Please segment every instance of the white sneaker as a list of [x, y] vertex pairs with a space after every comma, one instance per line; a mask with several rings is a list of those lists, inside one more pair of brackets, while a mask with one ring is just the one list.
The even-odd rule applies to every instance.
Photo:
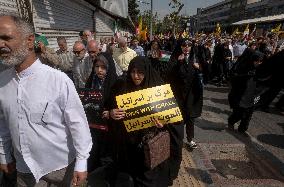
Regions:
[[197, 144], [193, 141], [190, 141], [192, 142], [189, 142], [189, 147], [193, 149], [197, 148]]

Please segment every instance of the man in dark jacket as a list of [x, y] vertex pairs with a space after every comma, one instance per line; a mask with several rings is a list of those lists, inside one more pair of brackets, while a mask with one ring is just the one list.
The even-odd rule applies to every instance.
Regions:
[[231, 85], [232, 87], [228, 97], [230, 106], [233, 110], [233, 112], [230, 116], [228, 120], [228, 128], [233, 131], [234, 128], [234, 124], [241, 120], [238, 130], [239, 132], [244, 133], [248, 128], [254, 109], [254, 105], [256, 101], [255, 97], [256, 85], [255, 73], [257, 66], [261, 64], [263, 59], [263, 54], [257, 51], [250, 50], [250, 52], [243, 54], [249, 57], [244, 57], [237, 61], [231, 79]]

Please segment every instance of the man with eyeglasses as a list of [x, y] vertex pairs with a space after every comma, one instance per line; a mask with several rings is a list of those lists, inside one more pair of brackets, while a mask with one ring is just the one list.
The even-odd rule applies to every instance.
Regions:
[[87, 80], [91, 73], [92, 69], [92, 60], [87, 52], [85, 45], [80, 41], [76, 41], [73, 47], [74, 58], [74, 62], [73, 73], [74, 83], [77, 89], [78, 88], [85, 88], [85, 84]]
[[[90, 60], [92, 61], [96, 60], [95, 59], [101, 51], [100, 50], [100, 46], [98, 42], [94, 40], [90, 40], [88, 43], [87, 48]], [[119, 66], [115, 61], [114, 59], [115, 69], [116, 67], [116, 74], [119, 76], [123, 74], [122, 70]], [[108, 53], [106, 52], [105, 52], [103, 53]]]

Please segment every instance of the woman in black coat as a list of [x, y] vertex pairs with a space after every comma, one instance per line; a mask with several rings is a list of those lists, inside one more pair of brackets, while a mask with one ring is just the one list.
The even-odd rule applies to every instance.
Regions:
[[171, 70], [170, 80], [173, 91], [178, 101], [183, 112], [184, 121], [186, 126], [187, 141], [191, 144], [189, 144], [192, 148], [196, 147], [196, 143], [191, 140], [194, 138], [194, 124], [195, 118], [200, 117], [201, 115], [203, 103], [203, 94], [202, 71], [202, 61], [198, 59], [199, 54], [198, 47], [193, 43], [187, 40], [183, 40], [176, 48], [175, 52], [174, 52], [170, 61], [175, 64]]
[[254, 105], [256, 101], [255, 97], [256, 93], [256, 81], [255, 74], [257, 66], [261, 64], [264, 56], [261, 52], [255, 51], [249, 48], [239, 59], [236, 63], [233, 70], [231, 78], [231, 89], [228, 96], [230, 106], [233, 110], [232, 114], [229, 116], [228, 123], [228, 128], [232, 130], [234, 129], [234, 124], [241, 120], [238, 130], [239, 132], [244, 133], [248, 128], [254, 109]]
[[[150, 169], [145, 166], [144, 161], [143, 138], [158, 129], [155, 126], [148, 128], [130, 132], [127, 132], [122, 120], [125, 118], [125, 111], [117, 106], [116, 100], [116, 96], [152, 87], [163, 85], [163, 82], [157, 73], [153, 68], [147, 58], [138, 56], [131, 60], [128, 69], [126, 79], [118, 80], [113, 87], [108, 108], [110, 111], [110, 120], [111, 128], [113, 153], [112, 156], [115, 162], [116, 169], [120, 172], [126, 173], [132, 177], [134, 182], [134, 186], [160, 187], [164, 187], [168, 186], [169, 174], [168, 162], [165, 161], [153, 169]], [[162, 125], [158, 122], [155, 122], [156, 126]]]
[[109, 111], [105, 107], [106, 104], [110, 95], [111, 88], [117, 80], [117, 76], [114, 62], [112, 58], [109, 54], [105, 53], [101, 53], [101, 54], [97, 56], [93, 63], [93, 69], [86, 83], [85, 88], [99, 92], [102, 94], [102, 101], [99, 107], [100, 107], [99, 113], [92, 116], [95, 118], [97, 118], [95, 123], [89, 121], [90, 132], [91, 132], [93, 142], [94, 142], [88, 161], [88, 172], [94, 171], [94, 170], [107, 164], [105, 160], [109, 160], [110, 154], [109, 135], [107, 121], [109, 117]]

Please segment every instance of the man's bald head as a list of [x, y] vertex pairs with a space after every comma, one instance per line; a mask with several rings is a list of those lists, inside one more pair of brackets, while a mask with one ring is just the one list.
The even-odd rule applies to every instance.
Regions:
[[125, 37], [121, 37], [117, 39], [117, 41], [119, 45], [120, 48], [124, 50], [127, 48], [127, 39]]
[[99, 53], [101, 49], [100, 50], [100, 46], [98, 42], [94, 40], [90, 40], [87, 45], [87, 49], [90, 57], [93, 59], [95, 59], [98, 54]]
[[81, 60], [84, 58], [86, 51], [85, 45], [82, 43], [84, 42], [78, 41], [77, 40], [73, 46], [73, 52], [78, 59]]

